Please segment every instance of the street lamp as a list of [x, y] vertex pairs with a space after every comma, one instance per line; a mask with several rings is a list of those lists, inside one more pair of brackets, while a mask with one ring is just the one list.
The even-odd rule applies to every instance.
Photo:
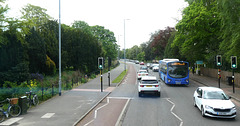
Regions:
[[59, 0], [59, 96], [61, 96], [61, 7], [60, 9], [61, 5], [61, 1]]
[[125, 20], [131, 20], [129, 19], [124, 19], [124, 65], [125, 63], [124, 68], [125, 72], [126, 70], [126, 55], [125, 52], [126, 54], [125, 41]]
[[[120, 36], [121, 36], [123, 35], [118, 35], [118, 46], [120, 42], [119, 40]], [[118, 47], [118, 60], [120, 60], [119, 55], [119, 48], [121, 47]]]

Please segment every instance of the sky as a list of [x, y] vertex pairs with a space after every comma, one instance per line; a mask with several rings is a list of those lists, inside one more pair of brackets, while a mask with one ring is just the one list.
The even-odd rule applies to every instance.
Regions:
[[[104, 26], [104, 28], [114, 32], [117, 42], [122, 50], [124, 47], [124, 37], [125, 39], [125, 48], [131, 48], [135, 45], [139, 46], [141, 44], [149, 41], [152, 33], [159, 30], [164, 30], [168, 26], [173, 27], [177, 24], [177, 20], [181, 20], [182, 11], [188, 4], [182, 0], [61, 0], [61, 23], [71, 26], [74, 21], [84, 21], [91, 26], [99, 25], [100, 26]], [[6, 15], [6, 16], [11, 17], [20, 18], [21, 16], [20, 10], [29, 3], [30, 4], [41, 7], [47, 9], [47, 14], [55, 19], [59, 19], [59, 0], [6, 0], [5, 4], [6, 3], [10, 9]], [[125, 22], [125, 38], [124, 35], [124, 20]]]

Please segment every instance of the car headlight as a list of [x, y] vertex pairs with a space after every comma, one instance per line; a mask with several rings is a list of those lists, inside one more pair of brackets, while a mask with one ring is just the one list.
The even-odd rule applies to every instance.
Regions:
[[232, 107], [231, 110], [236, 110], [236, 108], [234, 107]]
[[205, 104], [205, 108], [208, 109], [213, 109], [213, 107], [206, 105]]

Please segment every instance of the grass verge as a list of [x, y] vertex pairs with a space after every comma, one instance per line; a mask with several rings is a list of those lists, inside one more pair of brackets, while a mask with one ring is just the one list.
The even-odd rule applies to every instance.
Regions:
[[126, 74], [128, 70], [126, 68], [126, 71], [123, 71], [116, 79], [111, 82], [113, 83], [120, 83], [120, 82], [124, 77]]

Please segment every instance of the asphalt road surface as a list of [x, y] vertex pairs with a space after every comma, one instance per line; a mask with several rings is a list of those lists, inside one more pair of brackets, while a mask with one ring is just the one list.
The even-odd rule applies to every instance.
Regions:
[[[191, 80], [189, 86], [172, 86], [166, 85], [161, 81], [161, 96], [160, 98], [152, 94], [146, 94], [142, 97], [138, 96], [136, 73], [139, 69], [141, 65], [137, 64], [129, 63], [129, 70], [128, 74], [125, 79], [120, 86], [115, 89], [104, 101], [97, 106], [91, 116], [88, 116], [87, 122], [86, 119], [80, 122], [79, 125], [91, 126], [94, 125], [111, 125], [134, 126], [227, 126], [225, 125], [234, 126], [239, 126], [240, 122], [239, 112], [240, 110], [239, 103], [235, 101], [236, 107], [238, 112], [236, 119], [220, 119], [216, 118], [202, 117], [200, 110], [193, 106], [193, 94], [196, 88], [203, 85], [200, 84]], [[149, 70], [150, 75], [154, 75], [159, 78], [158, 73]], [[96, 112], [100, 114], [95, 118]]]

